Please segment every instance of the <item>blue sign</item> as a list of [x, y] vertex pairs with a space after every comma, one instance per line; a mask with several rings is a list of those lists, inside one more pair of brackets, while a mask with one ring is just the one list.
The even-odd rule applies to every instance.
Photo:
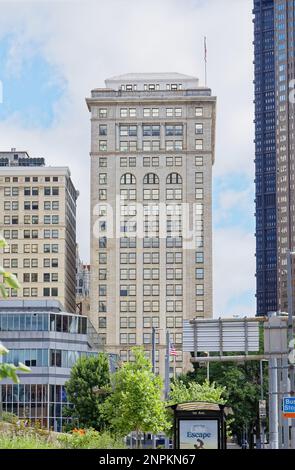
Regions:
[[283, 413], [287, 413], [285, 414], [291, 413], [295, 413], [295, 397], [284, 397], [283, 402]]

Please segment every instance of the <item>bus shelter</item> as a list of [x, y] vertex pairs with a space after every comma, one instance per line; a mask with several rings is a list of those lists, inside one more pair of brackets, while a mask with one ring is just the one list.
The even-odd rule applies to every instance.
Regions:
[[216, 403], [198, 402], [188, 402], [186, 403], [181, 403], [170, 406], [174, 414], [174, 445], [175, 449], [226, 449], [226, 417], [232, 410], [224, 405]]

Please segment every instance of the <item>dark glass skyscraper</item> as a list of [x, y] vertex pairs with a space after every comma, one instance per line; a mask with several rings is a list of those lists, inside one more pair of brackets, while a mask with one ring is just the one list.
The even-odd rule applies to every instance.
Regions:
[[[255, 158], [256, 174], [256, 216], [257, 296], [257, 315], [263, 315], [270, 311], [288, 311], [287, 286], [287, 250], [295, 251], [295, 115], [294, 111], [295, 93], [295, 0], [254, 0], [255, 101], [255, 136], [256, 154]], [[295, 301], [295, 266], [293, 257], [293, 305]]]
[[277, 311], [277, 273], [276, 192], [276, 138], [275, 53], [274, 6], [274, 0], [254, 0], [254, 27], [255, 81], [255, 158], [256, 210], [256, 281], [257, 315], [263, 315], [270, 311]]

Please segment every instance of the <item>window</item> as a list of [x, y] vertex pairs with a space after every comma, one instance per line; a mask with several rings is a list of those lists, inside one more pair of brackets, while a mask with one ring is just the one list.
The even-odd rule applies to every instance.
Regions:
[[145, 268], [143, 271], [143, 278], [146, 280], [159, 280], [159, 269], [157, 268]]
[[120, 240], [120, 247], [123, 248], [136, 248], [136, 238], [134, 237], [121, 237]]
[[98, 253], [98, 258], [99, 264], [106, 264], [107, 262], [107, 253]]
[[99, 269], [99, 280], [106, 280], [107, 278], [107, 270], [103, 268], [101, 269]]
[[106, 136], [107, 134], [107, 125], [104, 125], [100, 124], [99, 127], [99, 135], [102, 136]]
[[195, 166], [203, 166], [203, 156], [196, 156], [195, 159]]
[[168, 136], [182, 136], [183, 134], [183, 125], [181, 124], [179, 125], [166, 125], [165, 128], [165, 135]]
[[178, 140], [174, 142], [174, 147], [175, 151], [181, 151], [183, 148], [183, 141], [178, 141]]
[[127, 333], [121, 333], [120, 336], [120, 344], [127, 344]]
[[105, 329], [107, 326], [107, 322], [106, 317], [99, 317], [98, 322], [98, 327], [101, 328]]
[[136, 285], [134, 284], [131, 284], [127, 285], [120, 285], [120, 296], [123, 297], [132, 296], [136, 296]]
[[195, 110], [195, 116], [198, 117], [203, 116], [203, 108], [201, 107], [196, 107]]
[[120, 128], [120, 136], [122, 137], [126, 137], [131, 136], [136, 137], [137, 135], [137, 125], [128, 125], [130, 126], [125, 125], [121, 125]]
[[196, 296], [203, 296], [204, 294], [204, 285], [200, 284], [197, 284], [196, 287]]
[[203, 188], [196, 188], [195, 193], [195, 198], [198, 199], [203, 199]]
[[107, 174], [105, 173], [99, 173], [98, 177], [99, 181], [99, 184], [102, 185], [108, 184], [107, 183]]
[[202, 252], [196, 252], [195, 259], [196, 263], [204, 263], [204, 253]]
[[182, 198], [182, 189], [166, 189], [166, 199], [169, 200], [181, 200]]
[[196, 279], [204, 279], [204, 269], [202, 268], [197, 268], [195, 271], [195, 275]]
[[146, 200], [159, 200], [159, 189], [144, 189], [143, 194], [143, 199]]
[[59, 188], [57, 187], [52, 187], [52, 195], [55, 196], [59, 195]]
[[159, 179], [157, 175], [153, 173], [149, 173], [144, 176], [143, 184], [159, 184]]
[[199, 172], [195, 173], [195, 184], [203, 184], [203, 174], [202, 172]]
[[97, 166], [102, 167], [107, 167], [107, 159], [104, 157], [99, 157], [99, 165]]
[[202, 300], [196, 300], [196, 312], [203, 312], [204, 310], [204, 301]]
[[126, 108], [121, 108], [120, 111], [120, 117], [128, 117], [128, 109]]
[[143, 135], [144, 137], [153, 136], [160, 136], [160, 125], [143, 125]]
[[176, 173], [171, 173], [167, 176], [166, 183], [169, 184], [182, 184], [182, 178], [180, 174]]
[[147, 253], [143, 253], [143, 263], [146, 264], [159, 264], [159, 253], [157, 252], [145, 252]]
[[173, 151], [174, 149], [174, 142], [172, 141], [166, 141], [166, 151]]
[[121, 176], [120, 183], [121, 185], [125, 185], [136, 184], [136, 180], [134, 175], [130, 173], [126, 173]]
[[128, 152], [128, 151], [132, 152], [137, 150], [137, 141], [120, 141], [120, 151], [123, 152]]
[[100, 108], [99, 111], [99, 118], [107, 118], [107, 109], [105, 108]]
[[143, 141], [143, 151], [159, 151], [160, 149], [160, 141], [158, 140], [154, 140], [152, 141]]
[[107, 151], [107, 141], [105, 140], [100, 140], [99, 143], [99, 151]]
[[196, 139], [195, 142], [195, 149], [198, 150], [203, 150], [203, 139]]
[[121, 189], [120, 192], [120, 196], [121, 200], [136, 200], [136, 189]]
[[107, 190], [105, 189], [99, 189], [98, 194], [99, 200], [106, 200], [107, 198]]
[[135, 252], [132, 252], [128, 253], [120, 253], [120, 263], [123, 264], [135, 264], [136, 262], [136, 254]]
[[123, 280], [135, 280], [136, 278], [136, 269], [120, 269], [120, 279]]
[[182, 262], [182, 252], [167, 252], [166, 255], [166, 263], [169, 264], [181, 264]]
[[107, 301], [99, 301], [98, 311], [101, 313], [101, 312], [105, 312], [107, 311], [106, 302]]
[[195, 133], [198, 134], [203, 134], [203, 124], [201, 123], [196, 123], [195, 126]]

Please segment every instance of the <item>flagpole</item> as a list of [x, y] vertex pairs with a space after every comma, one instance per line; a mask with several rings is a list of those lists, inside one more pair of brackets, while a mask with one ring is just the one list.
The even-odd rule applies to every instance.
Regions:
[[168, 398], [170, 390], [170, 334], [168, 330], [167, 329], [166, 336], [166, 347], [165, 366], [165, 399], [169, 399]]
[[[165, 365], [165, 388], [164, 395], [166, 400], [168, 400], [170, 391], [170, 334], [168, 330], [166, 332], [166, 344]], [[169, 450], [169, 438], [166, 434], [165, 439], [165, 448]]]
[[174, 365], [173, 369], [173, 373], [174, 371], [173, 376], [175, 381], [176, 375], [176, 357], [174, 354], [173, 359], [173, 367]]
[[205, 74], [205, 87], [207, 87], [207, 39], [205, 35], [204, 38], [204, 58]]

